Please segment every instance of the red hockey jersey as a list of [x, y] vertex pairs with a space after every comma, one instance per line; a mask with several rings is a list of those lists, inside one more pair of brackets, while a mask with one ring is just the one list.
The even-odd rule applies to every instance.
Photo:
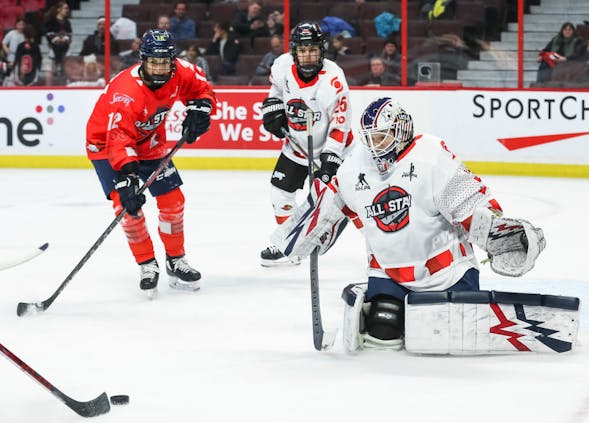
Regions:
[[86, 149], [89, 160], [108, 159], [113, 169], [118, 170], [125, 164], [134, 161], [160, 159], [167, 153], [166, 142], [165, 120], [175, 101], [179, 101], [185, 104], [188, 100], [199, 98], [208, 98], [213, 106], [212, 114], [215, 113], [216, 96], [201, 70], [184, 60], [176, 59], [176, 69], [173, 77], [162, 87], [154, 91], [146, 86], [139, 75], [139, 64], [123, 71], [109, 83], [99, 98], [88, 121], [86, 129]]

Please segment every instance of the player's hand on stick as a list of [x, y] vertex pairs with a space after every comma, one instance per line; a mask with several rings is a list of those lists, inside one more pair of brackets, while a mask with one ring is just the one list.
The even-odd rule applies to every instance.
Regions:
[[144, 194], [138, 194], [139, 188], [139, 179], [137, 175], [133, 174], [119, 173], [116, 178], [115, 183], [115, 187], [119, 194], [121, 203], [130, 215], [134, 217], [139, 217], [139, 212], [143, 204], [145, 204], [146, 199]]
[[326, 184], [330, 182], [333, 176], [336, 174], [339, 167], [342, 163], [342, 159], [334, 153], [320, 153], [320, 161], [321, 165], [319, 169], [315, 172], [314, 176], [319, 179]]
[[210, 124], [210, 116], [212, 109], [212, 105], [209, 99], [198, 99], [194, 100], [188, 100], [186, 110], [187, 115], [182, 124], [183, 130], [183, 135], [186, 134], [186, 142], [190, 144], [196, 141], [197, 138], [209, 130]]
[[269, 97], [264, 100], [262, 105], [263, 123], [265, 129], [276, 137], [281, 138], [285, 136], [282, 131], [282, 128], [288, 128], [288, 122], [283, 101], [281, 99], [273, 97]]

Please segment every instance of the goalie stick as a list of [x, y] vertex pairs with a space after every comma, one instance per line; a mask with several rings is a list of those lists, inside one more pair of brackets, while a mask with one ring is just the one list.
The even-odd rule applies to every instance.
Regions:
[[0, 343], [0, 352], [27, 374], [47, 389], [67, 406], [79, 415], [83, 417], [93, 417], [110, 412], [110, 406], [109, 399], [105, 391], [94, 399], [89, 401], [83, 402], [77, 401], [67, 396], [28, 365], [13, 353]]
[[46, 243], [28, 252], [24, 255], [20, 257], [0, 261], [0, 270], [2, 270], [10, 268], [26, 262], [31, 260], [36, 257], [42, 253], [48, 248], [49, 244]]
[[[319, 247], [316, 247], [310, 255], [310, 279], [311, 297], [314, 347], [318, 351], [326, 350], [333, 346], [337, 332], [325, 332], [323, 328], [320, 305], [318, 266]], [[314, 174], [313, 145], [312, 124], [313, 126], [313, 112], [309, 107], [306, 111], [307, 141], [308, 144], [307, 149], [309, 189], [311, 191], [313, 187]], [[298, 144], [292, 143], [299, 148]]]
[[[115, 218], [90, 248], [53, 294], [47, 299], [41, 302], [31, 303], [20, 302], [17, 306], [17, 315], [20, 316], [33, 312], [45, 312], [55, 300], [77, 273], [84, 265], [113, 230], [127, 213], [125, 208]], [[149, 177], [139, 190], [137, 194], [143, 193], [153, 182], [168, 164], [171, 160], [175, 153], [179, 150], [186, 140], [186, 136], [184, 134], [172, 149], [162, 160], [157, 169], [153, 171]]]

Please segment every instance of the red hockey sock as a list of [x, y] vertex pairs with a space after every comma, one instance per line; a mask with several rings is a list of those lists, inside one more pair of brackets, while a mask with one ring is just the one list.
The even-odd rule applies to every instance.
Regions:
[[[152, 241], [148, 232], [145, 219], [142, 213], [141, 218], [135, 218], [128, 214], [123, 218], [121, 224], [127, 238], [128, 243], [137, 263], [142, 263], [150, 260], [154, 258], [154, 251]], [[120, 201], [119, 195], [117, 191], [112, 191], [110, 196], [113, 201], [113, 207], [116, 214], [120, 213], [123, 208]]]
[[184, 255], [184, 242], [183, 219], [183, 214], [185, 199], [179, 187], [167, 193], [156, 197], [159, 212], [159, 233], [165, 247], [166, 253], [170, 256], [175, 257]]

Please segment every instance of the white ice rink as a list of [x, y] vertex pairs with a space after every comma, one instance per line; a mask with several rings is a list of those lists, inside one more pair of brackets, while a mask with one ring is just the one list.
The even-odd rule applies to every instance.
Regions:
[[[109, 413], [93, 420], [107, 423], [222, 422], [286, 423], [345, 422], [493, 422], [570, 423], [589, 422], [589, 312], [588, 240], [589, 180], [531, 178], [483, 177], [501, 203], [507, 216], [526, 218], [544, 229], [548, 244], [534, 269], [520, 280], [500, 277], [484, 266], [481, 271], [481, 288], [578, 296], [581, 300], [581, 334], [577, 349], [570, 354], [469, 357], [414, 356], [404, 352], [363, 352], [356, 356], [344, 355], [339, 335], [333, 352], [319, 353], [313, 349], [307, 260], [298, 268], [268, 269], [259, 266], [259, 254], [274, 226], [269, 197], [269, 172], [181, 171], [187, 200], [185, 218], [187, 257], [204, 274], [200, 293], [171, 291], [163, 274], [158, 299], [149, 302], [138, 288], [138, 271], [119, 227], [115, 230], [44, 314], [17, 318], [16, 303], [45, 300], [52, 294], [114, 217], [92, 170], [0, 170], [0, 257], [16, 257], [47, 241], [50, 249], [31, 262], [0, 272], [0, 341], [67, 395], [84, 402], [102, 393], [131, 395], [130, 405], [113, 407]], [[0, 357], [0, 423], [63, 423], [84, 421], [5, 358]], [[327, 330], [341, 327], [343, 304], [339, 295], [346, 284], [365, 280], [363, 241], [351, 224], [333, 249], [321, 258], [319, 268], [323, 322]], [[155, 202], [149, 197], [145, 208], [160, 265], [165, 257], [156, 229]]]

